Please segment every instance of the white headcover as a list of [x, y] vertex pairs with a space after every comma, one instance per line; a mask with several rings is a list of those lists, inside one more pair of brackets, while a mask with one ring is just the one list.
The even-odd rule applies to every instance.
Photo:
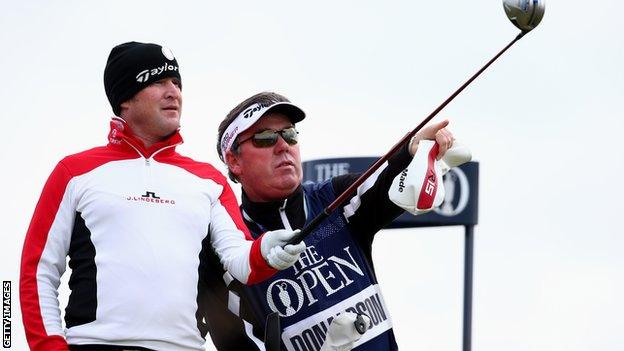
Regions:
[[456, 142], [445, 154], [441, 160], [436, 160], [438, 153], [438, 145], [433, 140], [423, 140], [419, 142], [417, 151], [407, 169], [396, 176], [389, 190], [389, 199], [398, 206], [415, 215], [428, 212], [442, 204], [445, 193], [442, 177], [450, 168], [458, 166], [471, 160], [471, 153], [466, 147]]
[[[320, 350], [321, 351], [345, 351], [352, 350], [354, 346], [354, 343], [360, 339], [362, 335], [357, 329], [355, 325], [358, 315], [352, 312], [345, 311], [334, 318], [330, 324], [327, 332], [327, 336]], [[360, 315], [364, 318], [365, 332], [371, 324], [370, 318], [365, 315]]]
[[450, 168], [456, 167], [467, 162], [471, 161], [472, 156], [470, 151], [467, 147], [455, 140], [452, 147], [446, 151], [446, 152], [440, 161], [443, 174], [446, 174]]
[[438, 154], [439, 147], [433, 140], [423, 140], [419, 142], [417, 151], [409, 165], [405, 170], [395, 177], [389, 191], [389, 199], [398, 206], [415, 215], [427, 212], [438, 206], [443, 202], [444, 196], [444, 189], [442, 179], [442, 171], [440, 163], [435, 160]]

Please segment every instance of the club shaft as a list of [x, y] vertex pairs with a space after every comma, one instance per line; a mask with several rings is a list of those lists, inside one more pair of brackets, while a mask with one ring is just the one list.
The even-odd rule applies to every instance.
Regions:
[[326, 218], [341, 204], [347, 200], [357, 189], [368, 178], [415, 135], [419, 131], [434, 117], [481, 74], [516, 42], [523, 37], [525, 33], [523, 32], [518, 35], [506, 46], [490, 60], [442, 103], [421, 122], [418, 126], [408, 133], [391, 148], [385, 155], [380, 158], [359, 177], [316, 217], [302, 229], [298, 235], [289, 241], [289, 243], [298, 243], [303, 240]]

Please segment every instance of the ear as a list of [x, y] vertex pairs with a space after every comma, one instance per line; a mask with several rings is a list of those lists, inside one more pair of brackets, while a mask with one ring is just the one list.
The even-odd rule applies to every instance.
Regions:
[[234, 154], [231, 150], [227, 150], [225, 156], [225, 162], [228, 168], [237, 178], [241, 176], [242, 170], [242, 161], [239, 155]]
[[131, 100], [127, 100], [118, 105], [120, 106], [120, 110], [119, 117], [121, 117], [125, 119], [127, 118], [126, 113], [129, 107], [129, 101]]

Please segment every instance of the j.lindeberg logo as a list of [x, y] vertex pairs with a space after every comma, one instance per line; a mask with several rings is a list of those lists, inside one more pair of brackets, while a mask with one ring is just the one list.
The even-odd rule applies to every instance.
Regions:
[[178, 67], [171, 64], [165, 62], [161, 66], [150, 69], [144, 70], [138, 73], [136, 77], [137, 82], [143, 83], [148, 81], [151, 77], [160, 75], [164, 72], [169, 71], [178, 71]]
[[146, 194], [142, 195], [141, 196], [141, 197], [148, 198], [160, 199], [160, 197], [156, 196], [157, 195], [153, 192], [146, 191]]
[[163, 199], [155, 194], [155, 192], [147, 191], [144, 195], [136, 196], [127, 196], [126, 200], [128, 201], [139, 202], [154, 203], [158, 204], [175, 205], [175, 200], [169, 199]]

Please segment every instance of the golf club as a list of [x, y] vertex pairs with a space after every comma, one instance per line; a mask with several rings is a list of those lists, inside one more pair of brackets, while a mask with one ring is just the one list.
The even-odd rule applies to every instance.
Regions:
[[352, 184], [295, 236], [287, 243], [292, 244], [300, 243], [303, 240], [325, 219], [341, 204], [356, 191], [359, 186], [367, 179], [419, 131], [473, 81], [506, 51], [526, 34], [532, 30], [539, 24], [543, 17], [545, 9], [545, 0], [503, 0], [503, 6], [507, 16], [512, 23], [522, 31], [507, 45], [462, 85], [428, 116], [414, 129], [408, 133], [391, 148], [385, 155], [380, 158], [371, 166]]
[[504, 0], [503, 5], [507, 16], [510, 21], [523, 32], [526, 33], [534, 29], [541, 21], [544, 15], [545, 9], [545, 5], [544, 1], [536, 0]]

